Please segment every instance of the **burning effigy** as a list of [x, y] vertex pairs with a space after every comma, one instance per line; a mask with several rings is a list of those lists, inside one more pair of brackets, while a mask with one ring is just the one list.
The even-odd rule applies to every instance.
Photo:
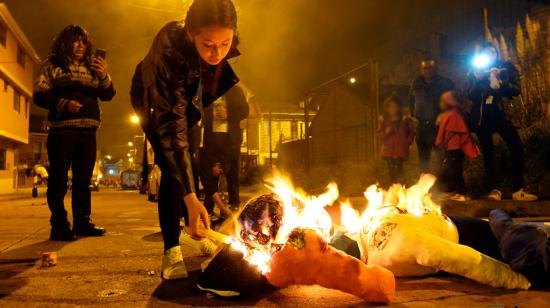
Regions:
[[[369, 302], [389, 303], [393, 299], [395, 291], [395, 277], [390, 271], [381, 267], [369, 265], [328, 245], [333, 229], [332, 220], [325, 207], [335, 202], [338, 197], [337, 185], [332, 184], [328, 186], [326, 192], [318, 196], [309, 196], [295, 189], [285, 179], [277, 178], [271, 181], [273, 193], [260, 196], [249, 201], [235, 220], [233, 234], [218, 254], [210, 262], [199, 279], [198, 288], [224, 296], [234, 296], [267, 289], [269, 284], [280, 289], [292, 285], [311, 285], [316, 284], [355, 295]], [[219, 276], [229, 275], [231, 271], [231, 282], [221, 285]], [[241, 266], [242, 259], [254, 266]], [[241, 283], [242, 278], [247, 280], [246, 286]], [[238, 257], [227, 258], [231, 254]]]
[[393, 272], [397, 277], [424, 276], [443, 271], [465, 277], [493, 287], [512, 289], [528, 289], [530, 284], [526, 277], [514, 271], [506, 264], [481, 253], [472, 248], [460, 244], [456, 227], [449, 218], [442, 213], [440, 207], [432, 201], [429, 191], [436, 179], [431, 175], [423, 175], [417, 184], [407, 189], [400, 185], [394, 185], [386, 192], [375, 186], [370, 186], [364, 194], [369, 203], [362, 215], [348, 207], [345, 211], [343, 226], [355, 226], [349, 231], [355, 234], [360, 246], [362, 260], [368, 264], [382, 266]]
[[[458, 242], [458, 232], [451, 220], [441, 212], [441, 208], [432, 201], [429, 191], [435, 181], [435, 176], [423, 175], [417, 184], [407, 188], [396, 184], [386, 191], [373, 184], [366, 191], [367, 206], [361, 214], [347, 203], [340, 204], [340, 222], [336, 225], [325, 207], [336, 203], [339, 197], [337, 184], [329, 184], [323, 194], [313, 196], [293, 187], [289, 180], [279, 177], [273, 178], [268, 186], [273, 192], [250, 200], [232, 222], [231, 232], [223, 239], [225, 243], [203, 272], [198, 282], [199, 288], [224, 296], [235, 296], [274, 288], [283, 288], [292, 285], [318, 285], [355, 295], [367, 301], [388, 303], [392, 301], [395, 291], [395, 277], [428, 275], [443, 271], [465, 277], [490, 286], [511, 289], [529, 289], [530, 283], [524, 276], [515, 272], [507, 265]], [[360, 260], [334, 248], [327, 244], [341, 233], [359, 244]]]

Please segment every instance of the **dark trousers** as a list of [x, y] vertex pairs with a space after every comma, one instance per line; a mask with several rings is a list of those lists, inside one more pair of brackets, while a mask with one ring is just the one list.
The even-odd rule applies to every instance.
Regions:
[[495, 236], [498, 240], [501, 254], [505, 262], [508, 263], [513, 270], [526, 276], [535, 288], [546, 286], [550, 284], [550, 228], [541, 223], [518, 222], [514, 222], [509, 214], [501, 210], [491, 210], [489, 219], [491, 228]]
[[416, 137], [416, 141], [420, 163], [420, 171], [423, 173], [429, 173], [429, 164], [431, 156], [432, 150], [435, 146], [435, 141], [437, 134], [437, 128], [434, 122], [426, 121], [419, 120], [417, 128]]
[[64, 207], [64, 198], [67, 191], [68, 175], [69, 168], [72, 168], [72, 208], [74, 225], [89, 223], [91, 211], [91, 202], [90, 185], [96, 158], [96, 134], [95, 130], [86, 130], [69, 129], [65, 130], [50, 130], [48, 137], [47, 144], [48, 156], [50, 164], [50, 173], [48, 182], [47, 199], [51, 213], [51, 217], [50, 221], [53, 226], [58, 226], [67, 223], [67, 212]]
[[158, 206], [159, 220], [164, 242], [164, 249], [166, 250], [179, 245], [180, 227], [180, 218], [184, 217], [187, 226], [189, 223], [187, 209], [183, 201], [183, 193], [180, 188], [170, 175], [171, 171], [159, 158], [158, 163], [162, 173], [158, 195]]
[[403, 158], [385, 157], [384, 160], [386, 160], [388, 167], [391, 183], [392, 184], [394, 184], [399, 183], [404, 184], [405, 181], [403, 169]]
[[212, 197], [218, 190], [219, 177], [213, 176], [212, 168], [216, 162], [221, 163], [227, 181], [229, 200], [229, 205], [239, 205], [239, 170], [240, 142], [236, 142], [231, 139], [228, 133], [212, 133], [204, 138], [204, 146], [200, 160], [201, 166], [201, 181], [205, 190], [205, 206], [210, 213], [213, 211], [214, 205]]
[[445, 151], [444, 157], [440, 171], [438, 179], [438, 185], [440, 190], [444, 192], [453, 192], [461, 194], [466, 194], [466, 188], [464, 179], [463, 174], [463, 165], [464, 155], [462, 150], [451, 150], [449, 151]]
[[524, 151], [522, 142], [516, 129], [510, 123], [503, 123], [499, 125], [491, 125], [488, 123], [482, 123], [482, 126], [479, 128], [477, 133], [481, 149], [483, 156], [485, 172], [485, 185], [487, 190], [491, 190], [497, 187], [497, 184], [495, 172], [495, 161], [494, 146], [492, 137], [492, 133], [498, 133], [507, 145], [511, 155], [511, 160], [513, 187], [513, 191], [517, 191], [523, 187], [524, 166]]

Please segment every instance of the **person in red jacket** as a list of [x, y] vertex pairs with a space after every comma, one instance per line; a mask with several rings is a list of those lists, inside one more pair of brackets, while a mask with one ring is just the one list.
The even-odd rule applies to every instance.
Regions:
[[442, 167], [439, 175], [438, 186], [443, 193], [443, 197], [456, 201], [465, 201], [468, 199], [466, 195], [466, 189], [462, 167], [464, 156], [472, 160], [476, 158], [480, 153], [470, 134], [462, 107], [462, 99], [457, 91], [448, 91], [443, 94], [441, 98], [441, 106], [444, 112], [439, 119], [438, 124], [439, 128], [435, 144], [446, 152], [442, 163]]
[[384, 114], [380, 117], [379, 126], [377, 133], [379, 139], [382, 140], [381, 157], [387, 161], [391, 183], [404, 183], [405, 179], [403, 171], [403, 162], [409, 158], [409, 148], [414, 140], [415, 134], [415, 126], [412, 119], [403, 115], [403, 102], [397, 97], [391, 95], [384, 103]]

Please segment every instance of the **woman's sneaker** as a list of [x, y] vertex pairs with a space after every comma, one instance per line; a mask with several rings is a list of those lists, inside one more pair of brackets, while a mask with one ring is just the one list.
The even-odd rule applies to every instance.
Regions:
[[518, 201], [531, 202], [536, 201], [538, 200], [538, 196], [526, 192], [522, 189], [520, 189], [512, 194], [512, 197], [514, 201]]
[[161, 276], [163, 279], [170, 280], [188, 278], [188, 273], [186, 267], [183, 261], [183, 258], [180, 246], [176, 246], [169, 249], [164, 253], [162, 265], [162, 271]]
[[218, 247], [214, 242], [209, 239], [205, 238], [198, 240], [193, 239], [184, 229], [180, 235], [179, 241], [180, 245], [185, 245], [190, 247], [199, 253], [200, 256], [212, 256], [216, 251]]
[[497, 189], [493, 189], [487, 196], [488, 199], [490, 200], [497, 201], [501, 201], [502, 199], [502, 195], [501, 191]]

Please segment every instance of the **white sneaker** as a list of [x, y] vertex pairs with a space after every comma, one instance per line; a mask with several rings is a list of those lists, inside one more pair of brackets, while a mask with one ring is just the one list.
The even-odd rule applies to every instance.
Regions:
[[526, 192], [522, 189], [520, 189], [512, 194], [512, 196], [513, 200], [518, 201], [530, 202], [539, 200], [538, 199], [538, 196], [534, 195], [535, 194], [530, 194]]
[[163, 279], [170, 280], [188, 278], [188, 273], [185, 264], [183, 261], [182, 251], [180, 246], [176, 246], [167, 250], [163, 256], [162, 269], [162, 273], [161, 275]]
[[210, 240], [206, 238], [199, 240], [195, 240], [184, 230], [183, 229], [180, 235], [179, 242], [182, 245], [190, 246], [190, 247], [198, 252], [200, 256], [212, 256], [216, 251], [218, 247], [215, 243]]
[[488, 195], [487, 198], [490, 200], [497, 201], [501, 201], [502, 199], [502, 195], [501, 191], [497, 189], [493, 189]]

